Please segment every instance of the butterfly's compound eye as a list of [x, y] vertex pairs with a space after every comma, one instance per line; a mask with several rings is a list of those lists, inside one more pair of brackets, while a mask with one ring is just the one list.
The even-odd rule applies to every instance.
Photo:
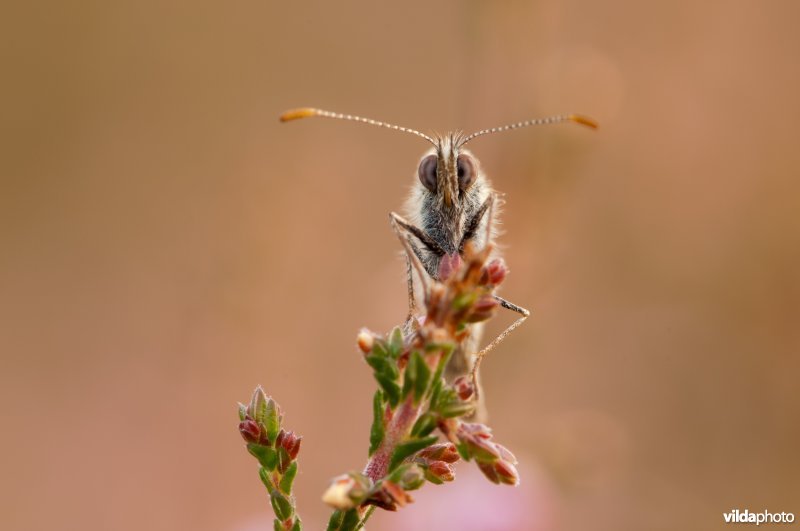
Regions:
[[466, 191], [473, 183], [476, 177], [476, 173], [475, 164], [472, 158], [467, 155], [463, 154], [458, 156], [457, 161], [457, 172], [459, 187], [460, 191]]
[[419, 165], [418, 173], [421, 184], [432, 193], [436, 193], [437, 175], [437, 170], [438, 158], [434, 153], [424, 158]]

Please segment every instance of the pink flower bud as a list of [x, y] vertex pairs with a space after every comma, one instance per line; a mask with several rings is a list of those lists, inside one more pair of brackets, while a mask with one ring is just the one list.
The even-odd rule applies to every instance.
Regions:
[[496, 447], [496, 445], [487, 439], [477, 436], [469, 436], [464, 439], [471, 455], [479, 462], [485, 462], [490, 463], [500, 458], [500, 454]]
[[257, 423], [252, 419], [248, 417], [244, 421], [240, 422], [239, 427], [240, 433], [245, 441], [249, 443], [259, 443], [261, 432]]
[[516, 464], [518, 462], [514, 454], [510, 452], [507, 448], [502, 445], [498, 443], [494, 443], [500, 454], [501, 459], [508, 462], [512, 464]]
[[286, 432], [281, 430], [277, 438], [276, 445], [284, 448], [289, 456], [290, 460], [295, 460], [299, 452], [302, 437], [295, 435], [292, 431]]
[[491, 296], [484, 296], [475, 303], [473, 307], [473, 312], [478, 313], [491, 313], [499, 306], [499, 302]]
[[514, 465], [504, 460], [500, 459], [493, 463], [492, 465], [499, 481], [499, 482], [510, 485], [517, 485], [519, 482], [519, 475]]
[[384, 480], [382, 486], [384, 491], [399, 507], [403, 507], [409, 503], [413, 502], [413, 498], [401, 487], [392, 481]]
[[482, 473], [493, 483], [498, 484], [500, 483], [500, 479], [492, 463], [478, 462], [477, 464]]
[[471, 308], [470, 312], [466, 319], [468, 322], [473, 323], [481, 322], [487, 320], [493, 316], [500, 303], [490, 295], [485, 295], [478, 300]]
[[492, 437], [490, 428], [484, 424], [476, 423], [468, 423], [464, 422], [460, 424], [459, 429], [460, 434], [462, 433], [471, 434], [486, 439], [488, 439]]
[[[477, 423], [462, 423], [456, 435], [466, 446], [471, 456], [480, 463], [491, 463], [500, 458], [501, 454], [498, 446], [490, 440], [492, 436], [491, 431], [487, 426]], [[488, 473], [484, 472], [489, 477]]]
[[[455, 474], [451, 465], [443, 461], [433, 461], [429, 463], [427, 471], [429, 476], [432, 476], [440, 482], [447, 482], [455, 480]], [[437, 483], [437, 480], [432, 482]]]
[[481, 283], [492, 286], [496, 286], [502, 283], [508, 273], [508, 270], [503, 259], [497, 258], [489, 262], [484, 269], [481, 279]]
[[432, 445], [420, 451], [417, 455], [422, 458], [429, 461], [443, 461], [446, 463], [453, 463], [461, 459], [454, 444], [449, 442], [445, 442]]
[[474, 387], [471, 378], [467, 376], [460, 376], [454, 381], [453, 386], [460, 399], [464, 401], [469, 400], [473, 396], [474, 392]]

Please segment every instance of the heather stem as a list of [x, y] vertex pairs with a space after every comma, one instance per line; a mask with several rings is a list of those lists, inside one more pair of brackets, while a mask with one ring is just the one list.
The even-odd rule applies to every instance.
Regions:
[[420, 412], [421, 405], [413, 406], [413, 395], [407, 398], [398, 408], [388, 424], [383, 441], [365, 466], [364, 474], [373, 481], [377, 481], [387, 475], [390, 461], [396, 447], [410, 432]]

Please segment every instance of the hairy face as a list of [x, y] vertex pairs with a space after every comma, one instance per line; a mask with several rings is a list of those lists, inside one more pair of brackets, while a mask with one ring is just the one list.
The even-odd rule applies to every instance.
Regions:
[[452, 134], [438, 139], [437, 145], [421, 159], [418, 169], [418, 187], [413, 197], [415, 204], [414, 216], [418, 221], [422, 235], [416, 234], [418, 242], [412, 247], [430, 276], [442, 281], [460, 266], [464, 245], [471, 240], [480, 248], [486, 243], [485, 227], [488, 222], [487, 210], [489, 205], [490, 189], [482, 173], [477, 159], [468, 151], [459, 147], [459, 135]]

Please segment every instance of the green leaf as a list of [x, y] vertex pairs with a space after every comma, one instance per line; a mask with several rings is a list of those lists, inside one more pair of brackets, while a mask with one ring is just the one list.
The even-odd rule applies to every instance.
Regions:
[[274, 445], [278, 434], [280, 430], [280, 421], [277, 403], [273, 399], [269, 398], [266, 403], [265, 410], [264, 423], [266, 427], [267, 437], [271, 444]]
[[443, 384], [442, 375], [454, 351], [454, 345], [449, 343], [444, 351], [443, 355], [440, 357], [439, 362], [433, 376], [432, 380], [435, 384], [430, 388], [431, 408], [436, 401], [436, 393], [440, 391]]
[[382, 390], [377, 390], [374, 396], [373, 403], [373, 421], [370, 433], [370, 441], [369, 456], [371, 457], [383, 441], [385, 435], [384, 422], [384, 402]]
[[357, 531], [363, 529], [366, 523], [376, 508], [376, 506], [372, 505], [367, 508], [362, 518], [358, 524], [355, 529]]
[[277, 447], [278, 463], [278, 470], [283, 474], [284, 474], [292, 462], [291, 458], [288, 453], [286, 449], [282, 447]]
[[238, 412], [240, 421], [244, 421], [246, 419], [247, 411], [247, 406], [239, 402], [238, 407]]
[[414, 401], [416, 405], [420, 401], [427, 391], [430, 382], [431, 372], [426, 362], [422, 356], [417, 350], [412, 355], [412, 359], [417, 359], [416, 366], [416, 372], [414, 384]]
[[452, 304], [452, 308], [455, 313], [462, 310], [469, 306], [473, 305], [477, 299], [477, 294], [470, 292], [459, 294], [453, 301]]
[[273, 527], [274, 531], [285, 531], [283, 524], [280, 520], [276, 518], [273, 523]]
[[267, 401], [262, 399], [260, 396], [258, 398], [254, 398], [253, 402], [254, 420], [259, 424], [264, 423], [265, 421], [267, 410]]
[[436, 378], [440, 377], [448, 363], [452, 355], [455, 350], [455, 345], [451, 343], [444, 346], [442, 356], [441, 356], [435, 372]]
[[467, 402], [461, 402], [457, 403], [453, 403], [450, 405], [440, 409], [440, 414], [445, 418], [450, 418], [461, 417], [469, 415], [475, 410], [475, 405]]
[[295, 522], [291, 529], [291, 531], [302, 531], [302, 523], [298, 516], [295, 520]]
[[342, 525], [341, 531], [354, 531], [358, 526], [360, 519], [358, 513], [356, 509], [351, 509], [346, 512]]
[[269, 471], [263, 467], [259, 467], [259, 476], [262, 482], [270, 493], [274, 489], [274, 485], [273, 485], [269, 475]]
[[472, 413], [475, 408], [475, 403], [463, 401], [457, 396], [456, 391], [451, 388], [447, 387], [440, 392], [437, 403], [436, 410], [443, 418], [450, 418], [463, 416]]
[[385, 476], [385, 477], [382, 481], [389, 481], [395, 483], [399, 483], [401, 478], [405, 473], [411, 466], [411, 463], [403, 463], [405, 464], [398, 465], [395, 469]]
[[436, 428], [437, 424], [436, 416], [429, 412], [426, 412], [418, 418], [411, 430], [411, 437], [424, 437], [428, 435]]
[[328, 523], [327, 531], [354, 531], [360, 528], [361, 523], [356, 509], [351, 509], [344, 512], [340, 510], [334, 510]]
[[434, 383], [431, 387], [431, 393], [429, 405], [429, 410], [436, 410], [438, 406], [439, 399], [442, 389], [444, 385], [444, 379], [440, 377], [433, 379]]
[[400, 327], [395, 327], [391, 333], [389, 340], [388, 347], [389, 354], [394, 358], [398, 358], [403, 351], [404, 344], [403, 340], [403, 336]]
[[431, 436], [419, 439], [412, 439], [397, 445], [392, 455], [389, 467], [389, 471], [393, 470], [404, 461], [408, 457], [434, 443], [438, 440], [438, 436], [433, 435]]
[[263, 467], [270, 471], [274, 471], [278, 461], [277, 453], [274, 448], [260, 445], [256, 443], [248, 443], [247, 448], [248, 452], [255, 457]]
[[414, 390], [417, 371], [416, 367], [418, 362], [418, 358], [412, 355], [409, 359], [404, 372], [404, 379], [402, 391], [402, 398], [405, 399]]
[[291, 494], [292, 485], [297, 473], [298, 466], [296, 461], [293, 461], [289, 466], [280, 481], [279, 486], [280, 490], [287, 495]]
[[284, 521], [292, 517], [294, 510], [290, 501], [283, 494], [276, 490], [271, 492], [271, 504], [277, 518]]
[[448, 386], [442, 386], [440, 390], [435, 391], [436, 396], [431, 398], [431, 404], [430, 409], [435, 411], [444, 418], [450, 418], [464, 416], [475, 410], [475, 403], [461, 400], [453, 388]]
[[430, 402], [430, 409], [440, 412], [442, 408], [446, 406], [454, 400], [458, 398], [454, 390], [450, 387], [446, 385], [442, 378], [434, 384], [434, 390]]
[[389, 403], [392, 408], [396, 407], [400, 400], [400, 387], [395, 381], [385, 376], [385, 375], [376, 373], [374, 376], [384, 393]]
[[374, 343], [373, 348], [370, 354], [378, 357], [385, 358], [389, 356], [389, 354], [387, 349], [387, 345], [385, 341], [381, 339], [376, 339]]
[[389, 358], [374, 356], [370, 355], [365, 358], [367, 362], [374, 370], [376, 374], [381, 374], [393, 380], [397, 380], [399, 376], [399, 372], [396, 363], [393, 359]]
[[330, 517], [326, 531], [336, 531], [340, 530], [344, 518], [344, 514], [345, 513], [338, 509], [334, 510]]
[[377, 372], [383, 372], [386, 370], [388, 363], [387, 358], [376, 355], [371, 354], [365, 357], [365, 361]]
[[470, 461], [471, 457], [468, 447], [465, 442], [456, 444], [456, 448], [459, 454], [463, 460], [467, 462]]

